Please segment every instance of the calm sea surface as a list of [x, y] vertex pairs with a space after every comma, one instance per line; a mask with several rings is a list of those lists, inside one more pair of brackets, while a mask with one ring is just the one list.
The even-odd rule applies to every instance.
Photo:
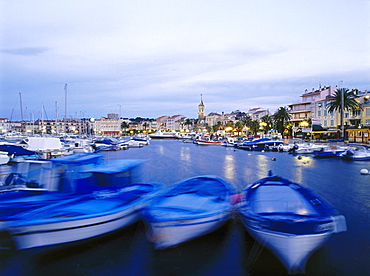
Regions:
[[[348, 232], [333, 234], [327, 244], [313, 254], [309, 260], [306, 269], [306, 275], [370, 275], [370, 175], [361, 175], [360, 170], [364, 168], [370, 169], [370, 161], [345, 161], [338, 159], [316, 159], [309, 155], [299, 157], [286, 153], [264, 152], [253, 152], [218, 146], [202, 146], [181, 142], [177, 140], [151, 140], [151, 144], [142, 148], [103, 153], [105, 160], [126, 159], [144, 159], [142, 182], [157, 182], [169, 185], [190, 177], [201, 175], [218, 175], [235, 184], [237, 190], [241, 191], [247, 184], [267, 176], [269, 170], [278, 175], [289, 179], [313, 189], [327, 199], [346, 217]], [[182, 275], [287, 275], [284, 267], [268, 250], [260, 247], [247, 233], [238, 220], [234, 219], [216, 232], [172, 248], [158, 251], [153, 249], [152, 245], [146, 241], [144, 225], [140, 222], [111, 235], [79, 243], [74, 246], [58, 249], [43, 250], [35, 249], [0, 255], [0, 275]]]

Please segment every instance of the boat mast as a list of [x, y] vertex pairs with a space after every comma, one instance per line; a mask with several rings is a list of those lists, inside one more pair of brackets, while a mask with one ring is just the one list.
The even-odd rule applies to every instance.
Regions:
[[21, 117], [21, 131], [24, 123], [23, 122], [23, 113], [22, 102], [22, 98], [21, 93], [19, 93], [20, 99], [20, 103]]
[[66, 132], [66, 125], [67, 109], [67, 85], [66, 83], [64, 87], [65, 95], [65, 107], [64, 122], [64, 135]]

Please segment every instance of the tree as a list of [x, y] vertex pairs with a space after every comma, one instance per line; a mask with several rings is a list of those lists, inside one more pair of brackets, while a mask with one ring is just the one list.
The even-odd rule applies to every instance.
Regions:
[[187, 118], [184, 123], [184, 125], [187, 125], [188, 127], [189, 130], [189, 124], [191, 127], [193, 123], [192, 122], [189, 118]]
[[[329, 112], [331, 112], [338, 111], [341, 115], [341, 121], [340, 121], [343, 131], [344, 115], [344, 111], [354, 111], [359, 108], [360, 108], [359, 104], [355, 99], [356, 96], [353, 91], [349, 91], [349, 89], [347, 88], [341, 88], [334, 92], [332, 101], [328, 103], [327, 108]], [[344, 133], [342, 133], [342, 137], [344, 137]]]
[[121, 129], [124, 129], [122, 130], [127, 129], [129, 128], [129, 124], [126, 124], [128, 123], [124, 121], [124, 122], [121, 123]]
[[273, 128], [273, 120], [271, 116], [267, 115], [266, 115], [261, 118], [261, 122], [265, 123], [264, 126], [264, 131], [265, 133], [269, 131], [269, 130]]
[[235, 128], [237, 131], [238, 132], [242, 132], [243, 129], [245, 125], [244, 125], [243, 121], [237, 121], [235, 124]]
[[143, 126], [145, 131], [146, 131], [146, 130], [149, 125], [148, 123], [144, 122]]
[[285, 107], [279, 107], [277, 111], [274, 113], [273, 118], [275, 125], [275, 127], [279, 133], [283, 133], [286, 127], [289, 123], [291, 118], [291, 116], [288, 112], [288, 109]]
[[257, 133], [259, 130], [260, 124], [259, 126], [259, 121], [257, 120], [253, 120], [252, 122], [251, 120], [250, 126], [250, 130], [251, 130], [253, 134], [257, 134]]

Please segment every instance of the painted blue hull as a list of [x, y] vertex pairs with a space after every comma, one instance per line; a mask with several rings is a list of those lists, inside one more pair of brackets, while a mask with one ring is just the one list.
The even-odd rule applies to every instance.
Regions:
[[290, 274], [304, 273], [306, 263], [310, 255], [327, 241], [331, 234], [347, 230], [345, 219], [332, 205], [311, 190], [293, 182], [277, 176], [271, 176], [255, 182], [245, 189], [239, 211], [241, 220], [250, 234], [263, 245], [270, 249], [282, 262]]
[[233, 187], [221, 178], [212, 176], [200, 176], [188, 179], [173, 186], [152, 201], [150, 205], [143, 211], [143, 217], [148, 229], [148, 239], [154, 243], [155, 248], [160, 249], [171, 247], [213, 231], [225, 223], [230, 217], [234, 209], [230, 201], [233, 191]]
[[[147, 184], [140, 184], [126, 185], [126, 187], [118, 190], [102, 191], [96, 192], [89, 195], [81, 195], [49, 205], [16, 215], [7, 220], [2, 222], [1, 226], [7, 232], [14, 242], [17, 250], [47, 246], [65, 244], [103, 235], [127, 226], [137, 221], [140, 217], [141, 210], [158, 190], [158, 184]], [[9, 244], [8, 240], [0, 240], [0, 248]]]

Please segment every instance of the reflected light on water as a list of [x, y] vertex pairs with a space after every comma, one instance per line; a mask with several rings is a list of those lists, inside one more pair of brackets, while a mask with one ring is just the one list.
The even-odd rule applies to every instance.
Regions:
[[228, 180], [233, 180], [235, 177], [235, 163], [234, 156], [232, 155], [227, 154], [226, 156], [225, 154], [224, 172], [225, 178], [230, 179]]
[[302, 184], [304, 184], [303, 173], [303, 169], [307, 168], [314, 167], [314, 163], [312, 157], [306, 156], [298, 156], [294, 158], [294, 165], [298, 167], [297, 168], [294, 172], [294, 176], [293, 178], [295, 182]]
[[269, 163], [270, 159], [265, 155], [261, 155], [263, 154], [257, 156], [258, 169], [259, 169], [257, 173], [257, 178], [263, 178], [268, 176], [268, 171], [270, 170]]
[[191, 155], [190, 157], [190, 151], [189, 147], [181, 147], [180, 154], [180, 159], [184, 161], [190, 162], [191, 158], [190, 159]]

